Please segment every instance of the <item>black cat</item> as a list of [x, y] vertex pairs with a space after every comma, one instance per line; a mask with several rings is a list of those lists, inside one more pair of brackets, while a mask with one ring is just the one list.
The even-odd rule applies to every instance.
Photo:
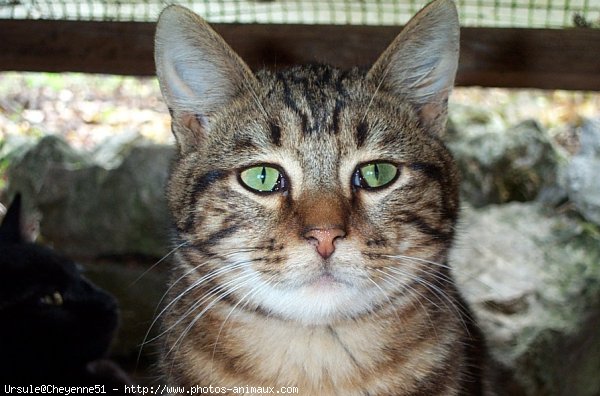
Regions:
[[22, 235], [20, 224], [20, 212], [21, 200], [18, 194], [10, 207], [0, 227], [0, 384], [48, 384], [80, 386], [89, 385], [105, 385], [107, 393], [113, 393], [112, 389], [131, 382], [115, 363], [103, 359], [108, 349], [118, 323], [117, 302], [112, 296], [92, 284], [82, 276], [78, 267], [69, 259], [45, 247], [25, 241]]

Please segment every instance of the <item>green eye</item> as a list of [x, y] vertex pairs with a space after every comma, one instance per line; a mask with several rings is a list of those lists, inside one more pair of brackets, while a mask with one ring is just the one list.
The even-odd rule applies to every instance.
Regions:
[[353, 178], [353, 185], [360, 188], [374, 189], [384, 187], [394, 181], [398, 173], [398, 169], [396, 165], [385, 162], [375, 162], [359, 166], [355, 172]]
[[285, 186], [284, 179], [280, 171], [273, 167], [266, 165], [258, 165], [260, 166], [251, 167], [244, 170], [240, 173], [240, 182], [246, 187], [254, 191], [261, 192], [274, 192], [283, 189]]
[[43, 304], [45, 305], [56, 306], [61, 306], [64, 302], [63, 296], [62, 296], [60, 292], [56, 291], [54, 293], [41, 297], [39, 301]]

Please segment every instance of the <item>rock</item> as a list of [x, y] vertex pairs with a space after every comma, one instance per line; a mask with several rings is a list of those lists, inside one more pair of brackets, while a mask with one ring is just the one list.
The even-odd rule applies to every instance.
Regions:
[[92, 160], [91, 156], [77, 152], [58, 137], [45, 137], [19, 160], [12, 162], [8, 170], [9, 186], [10, 191], [21, 191], [30, 204], [41, 212], [42, 218], [40, 226], [43, 239], [65, 254], [79, 258], [124, 255], [135, 255], [160, 257], [168, 251], [168, 233], [169, 223], [164, 194], [164, 185], [173, 151], [171, 147], [147, 143], [129, 144], [127, 150], [118, 147], [109, 168]]
[[459, 139], [463, 136], [476, 136], [487, 133], [500, 134], [507, 130], [508, 126], [497, 111], [492, 111], [482, 107], [477, 107], [459, 104], [450, 101], [449, 108], [448, 130], [446, 137], [451, 141]]
[[10, 162], [10, 161], [22, 157], [24, 153], [31, 149], [36, 143], [33, 138], [25, 135], [12, 134], [8, 134], [1, 139], [0, 140], [0, 164], [4, 161]]
[[79, 153], [71, 147], [61, 138], [54, 135], [47, 135], [39, 140], [36, 145], [27, 141], [14, 147], [10, 153], [6, 153], [7, 157], [11, 158], [11, 162], [8, 170], [9, 184], [11, 185], [18, 184], [19, 190], [26, 196], [32, 196], [37, 194], [41, 191], [45, 173], [51, 168], [60, 167], [68, 167], [71, 169], [77, 169], [89, 166], [90, 162], [83, 153]]
[[495, 358], [514, 372], [514, 384], [506, 383], [506, 388], [521, 389], [524, 395], [559, 395], [598, 396], [600, 388], [600, 333], [597, 328], [600, 323], [600, 230], [593, 225], [576, 221], [564, 215], [549, 212], [538, 203], [512, 203], [501, 206], [491, 206], [480, 209], [466, 209], [463, 214], [456, 244], [451, 260], [457, 281], [473, 309], [488, 340]]
[[113, 169], [117, 167], [122, 163], [124, 159], [135, 146], [147, 145], [149, 143], [145, 137], [134, 131], [128, 131], [123, 133], [112, 135], [105, 139], [101, 144], [96, 147], [92, 154], [93, 162], [103, 165], [101, 166], [108, 169]]
[[578, 210], [587, 220], [600, 225], [600, 119], [585, 121], [580, 129], [580, 149], [578, 153], [574, 155], [566, 169], [566, 188], [568, 192], [569, 199], [573, 202]]
[[563, 191], [556, 188], [559, 157], [548, 136], [535, 121], [525, 121], [511, 128], [504, 128], [498, 117], [479, 111], [472, 115], [463, 108], [461, 112], [454, 108], [450, 113], [450, 127], [446, 141], [449, 148], [454, 154], [462, 176], [461, 192], [463, 196], [468, 202], [477, 207], [493, 203], [502, 203], [514, 201], [529, 201], [541, 197], [554, 203], [559, 201], [566, 195]]

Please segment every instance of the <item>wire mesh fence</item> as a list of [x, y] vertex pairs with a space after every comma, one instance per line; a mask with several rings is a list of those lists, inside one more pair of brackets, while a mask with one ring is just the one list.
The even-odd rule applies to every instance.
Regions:
[[[399, 25], [405, 23], [427, 0], [244, 0], [206, 0], [202, 1], [184, 0], [167, 1], [159, 0], [0, 0], [0, 19], [39, 19], [101, 21], [155, 21], [162, 8], [169, 4], [176, 3], [191, 8], [211, 22], [248, 23], [350, 24], [371, 25]], [[456, 0], [463, 26], [556, 28], [575, 27], [600, 27], [600, 0]]]

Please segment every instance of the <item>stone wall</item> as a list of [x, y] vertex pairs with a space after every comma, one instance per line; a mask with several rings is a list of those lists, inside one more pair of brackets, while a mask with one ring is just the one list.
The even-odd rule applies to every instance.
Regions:
[[[489, 114], [475, 115], [465, 109], [454, 109], [446, 139], [455, 155], [463, 176], [462, 192], [464, 205], [452, 260], [455, 277], [479, 319], [496, 359], [515, 373], [515, 379], [505, 384], [508, 394], [540, 396], [561, 395], [600, 395], [600, 223], [600, 120], [587, 120], [577, 130], [579, 149], [572, 154], [562, 148], [533, 120], [506, 128], [499, 124]], [[174, 149], [145, 141], [136, 135], [125, 135], [107, 143], [94, 153], [79, 153], [57, 137], [47, 136], [34, 144], [14, 145], [10, 151], [9, 191], [22, 191], [30, 209], [41, 212], [41, 240], [72, 256], [88, 262], [102, 260], [103, 264], [92, 266], [91, 276], [119, 297], [123, 313], [123, 328], [115, 350], [122, 355], [135, 354], [154, 313], [153, 309], [162, 293], [168, 260], [144, 274], [146, 267], [113, 265], [114, 260], [148, 259], [151, 264], [169, 252], [169, 223], [162, 189]]]

